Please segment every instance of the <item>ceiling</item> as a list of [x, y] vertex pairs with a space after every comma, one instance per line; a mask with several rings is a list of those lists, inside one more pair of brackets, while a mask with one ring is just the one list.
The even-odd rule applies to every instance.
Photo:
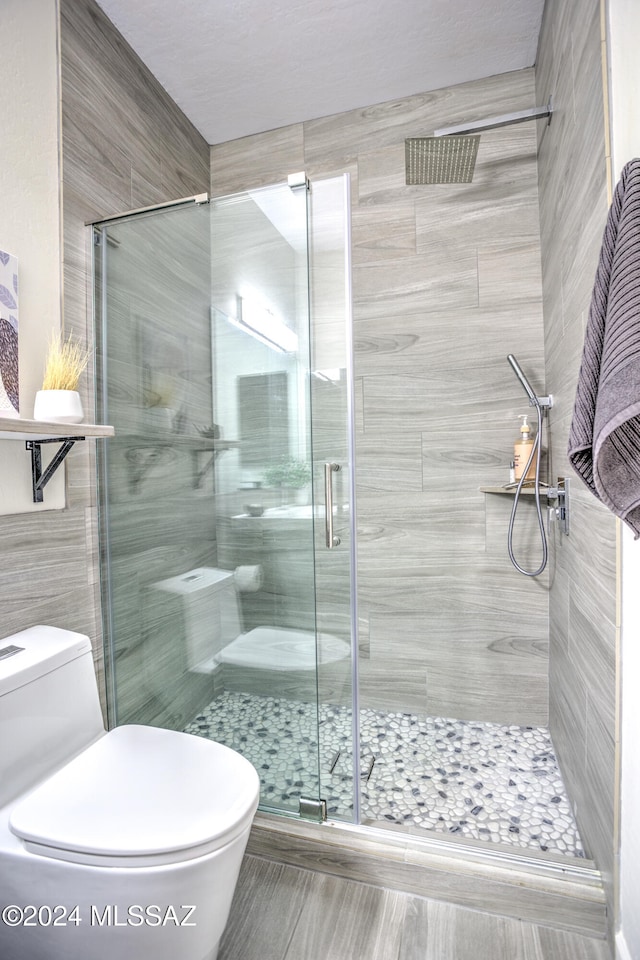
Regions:
[[100, 6], [210, 145], [299, 122], [531, 66], [535, 60], [544, 0], [178, 0], [98, 0]]

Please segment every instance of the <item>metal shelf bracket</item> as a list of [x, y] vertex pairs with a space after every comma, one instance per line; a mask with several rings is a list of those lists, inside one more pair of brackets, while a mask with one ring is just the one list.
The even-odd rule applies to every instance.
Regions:
[[[52, 437], [26, 441], [26, 448], [31, 454], [33, 503], [43, 503], [43, 490], [45, 486], [52, 477], [71, 449], [76, 441], [85, 439], [85, 437]], [[42, 443], [57, 443], [62, 444], [45, 470], [42, 470], [41, 447]]]

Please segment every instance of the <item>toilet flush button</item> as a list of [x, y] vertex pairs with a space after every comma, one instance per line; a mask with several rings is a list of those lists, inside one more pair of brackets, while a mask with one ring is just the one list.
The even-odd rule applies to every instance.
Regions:
[[9, 645], [0, 649], [0, 660], [13, 656], [19, 653], [19, 652], [23, 652], [25, 648], [15, 645]]

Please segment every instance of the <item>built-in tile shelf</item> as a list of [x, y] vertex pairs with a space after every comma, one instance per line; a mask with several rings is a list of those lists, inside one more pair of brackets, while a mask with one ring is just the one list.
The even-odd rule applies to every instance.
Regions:
[[[43, 489], [62, 463], [76, 441], [92, 438], [113, 437], [115, 432], [113, 426], [81, 423], [77, 424], [47, 422], [10, 417], [0, 417], [0, 439], [25, 441], [26, 448], [30, 453], [31, 461], [33, 503], [43, 503]], [[46, 468], [42, 470], [41, 443], [61, 443], [59, 448]]]
[[[517, 485], [507, 487], [499, 486], [488, 486], [479, 488], [480, 492], [492, 494], [515, 495], [517, 489]], [[523, 487], [521, 490], [521, 495], [531, 496], [535, 496], [535, 487]], [[541, 496], [546, 496], [546, 488], [541, 488], [540, 492]]]

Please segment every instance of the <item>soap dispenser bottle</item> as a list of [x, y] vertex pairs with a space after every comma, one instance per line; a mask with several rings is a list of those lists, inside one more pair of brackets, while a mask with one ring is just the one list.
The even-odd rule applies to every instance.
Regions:
[[[519, 481], [525, 469], [532, 450], [534, 441], [531, 432], [531, 427], [528, 422], [528, 415], [521, 415], [519, 417], [523, 422], [520, 428], [520, 436], [514, 445], [515, 480]], [[531, 463], [527, 472], [525, 480], [531, 480], [535, 479], [535, 457]]]

